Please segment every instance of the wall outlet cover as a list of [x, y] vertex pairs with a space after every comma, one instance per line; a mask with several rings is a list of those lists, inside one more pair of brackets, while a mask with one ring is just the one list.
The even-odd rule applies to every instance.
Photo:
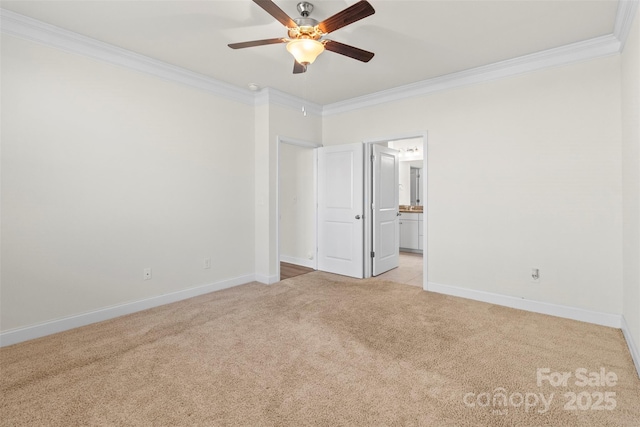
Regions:
[[532, 267], [530, 279], [531, 277], [531, 282], [536, 283], [540, 283], [540, 272], [538, 268], [533, 268]]

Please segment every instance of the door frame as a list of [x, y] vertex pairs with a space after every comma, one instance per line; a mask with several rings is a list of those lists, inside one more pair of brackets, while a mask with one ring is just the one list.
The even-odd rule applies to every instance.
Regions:
[[313, 267], [316, 271], [318, 266], [317, 259], [317, 244], [318, 240], [317, 223], [317, 148], [322, 147], [322, 144], [283, 136], [277, 136], [276, 153], [277, 164], [276, 168], [276, 255], [277, 264], [276, 271], [276, 281], [280, 281], [280, 257], [281, 253], [280, 246], [280, 218], [281, 214], [280, 197], [280, 178], [281, 174], [280, 169], [281, 164], [280, 153], [281, 144], [287, 144], [313, 150], [313, 195], [315, 208], [314, 211], [314, 222], [315, 226], [313, 231], [314, 239], [314, 252]]
[[372, 198], [372, 167], [370, 159], [372, 152], [372, 145], [391, 141], [416, 138], [422, 138], [423, 142], [424, 163], [423, 172], [423, 224], [424, 228], [423, 255], [423, 289], [428, 290], [428, 183], [428, 131], [416, 131], [367, 140], [363, 141], [364, 145], [365, 164], [364, 195], [365, 219], [364, 248], [364, 277], [368, 278], [372, 277], [372, 261], [370, 255], [373, 246], [372, 237], [372, 212], [371, 208]]

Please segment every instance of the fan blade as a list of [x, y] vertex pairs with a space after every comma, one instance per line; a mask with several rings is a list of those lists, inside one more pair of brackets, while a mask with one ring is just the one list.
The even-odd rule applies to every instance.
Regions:
[[281, 9], [274, 3], [270, 0], [253, 0], [254, 2], [286, 27], [289, 28], [296, 28], [297, 24]]
[[294, 74], [298, 74], [303, 73], [307, 71], [307, 67], [305, 65], [298, 63], [294, 58], [294, 65], [293, 72]]
[[366, 0], [362, 0], [319, 23], [318, 27], [323, 33], [327, 34], [371, 15], [375, 13], [374, 8]]
[[273, 44], [284, 43], [289, 40], [282, 38], [274, 38], [272, 39], [268, 39], [251, 41], [236, 43], [228, 44], [229, 47], [233, 49], [238, 49], [259, 46]]
[[354, 59], [364, 62], [368, 62], [374, 57], [374, 53], [358, 48], [338, 42], [331, 40], [325, 40], [324, 46], [326, 50], [353, 58]]

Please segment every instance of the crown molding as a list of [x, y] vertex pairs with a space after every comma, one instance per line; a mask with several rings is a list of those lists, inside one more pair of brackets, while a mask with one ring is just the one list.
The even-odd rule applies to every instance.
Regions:
[[622, 52], [632, 26], [633, 21], [639, 2], [638, 0], [619, 0], [613, 35], [620, 41], [620, 52]]
[[426, 80], [327, 105], [323, 109], [323, 115], [327, 116], [369, 107], [383, 103], [392, 102], [425, 95], [437, 92], [517, 75], [542, 69], [615, 54], [620, 52], [620, 41], [612, 34], [555, 48], [532, 54]]
[[254, 94], [249, 90], [240, 88], [185, 69], [126, 50], [52, 25], [0, 8], [0, 28], [3, 33], [66, 51], [152, 75], [168, 81], [175, 82], [203, 90], [224, 98], [250, 105], [254, 104]]
[[0, 30], [4, 33], [63, 50], [152, 75], [170, 81], [190, 86], [228, 99], [255, 106], [273, 104], [294, 109], [304, 109], [310, 114], [326, 116], [343, 113], [384, 103], [422, 96], [437, 92], [517, 75], [542, 69], [615, 54], [621, 52], [630, 31], [638, 4], [638, 0], [619, 0], [613, 34], [603, 36], [532, 54], [426, 80], [322, 106], [272, 88], [267, 88], [254, 92], [124, 49], [0, 8]]
[[339, 114], [388, 102], [392, 102], [465, 86], [517, 75], [550, 67], [558, 66], [615, 54], [622, 52], [629, 33], [639, 4], [639, 0], [619, 0], [613, 33], [603, 36], [492, 64], [442, 76], [330, 104], [323, 106], [323, 116]]
[[304, 106], [308, 114], [322, 115], [322, 106], [271, 88], [265, 88], [258, 92], [253, 92], [164, 62], [81, 35], [71, 31], [0, 8], [0, 27], [2, 32], [7, 34], [66, 51], [156, 76], [165, 80], [186, 85], [203, 90], [224, 98], [250, 105], [261, 105], [269, 103], [298, 110]]
[[270, 105], [277, 105], [301, 111], [304, 106], [304, 111], [310, 114], [321, 116], [323, 112], [323, 107], [320, 105], [272, 88], [265, 88], [256, 93], [255, 98], [255, 105], [257, 106], [269, 104]]

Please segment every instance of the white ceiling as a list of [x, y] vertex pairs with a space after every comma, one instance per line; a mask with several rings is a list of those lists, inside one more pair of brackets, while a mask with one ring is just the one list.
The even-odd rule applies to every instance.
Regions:
[[[292, 75], [293, 60], [283, 44], [233, 50], [227, 47], [228, 43], [287, 36], [284, 27], [250, 0], [208, 0], [202, 1], [174, 0], [16, 1], [1, 0], [2, 8], [205, 75], [244, 88], [250, 83], [272, 88], [323, 105], [505, 60], [613, 33], [618, 0], [500, 0], [447, 1], [427, 0], [369, 0], [377, 13], [331, 34], [327, 38], [372, 51], [377, 55], [367, 64], [327, 51], [321, 55], [305, 74]], [[311, 16], [320, 21], [353, 4], [356, 0], [310, 0], [316, 6]], [[297, 17], [296, 0], [275, 0], [276, 4], [292, 17]]]

